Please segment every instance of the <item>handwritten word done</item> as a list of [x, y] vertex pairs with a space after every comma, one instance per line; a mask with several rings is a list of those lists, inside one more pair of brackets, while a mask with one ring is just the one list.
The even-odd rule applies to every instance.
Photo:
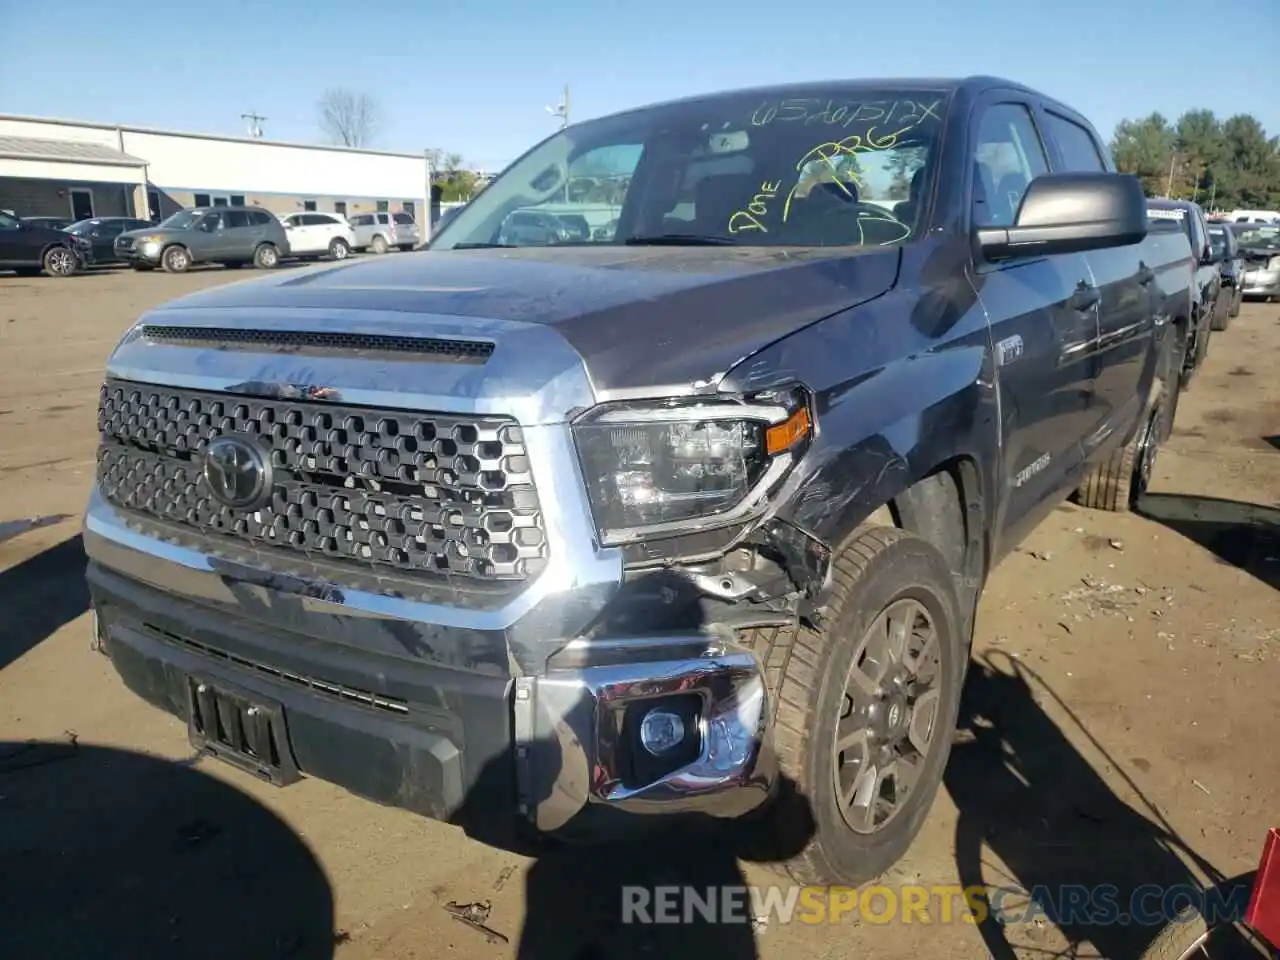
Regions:
[[748, 231], [768, 232], [762, 221], [768, 214], [768, 205], [771, 200], [775, 199], [782, 185], [780, 181], [772, 183], [766, 181], [761, 184], [759, 190], [745, 208], [734, 213], [728, 221], [727, 230], [730, 235]]

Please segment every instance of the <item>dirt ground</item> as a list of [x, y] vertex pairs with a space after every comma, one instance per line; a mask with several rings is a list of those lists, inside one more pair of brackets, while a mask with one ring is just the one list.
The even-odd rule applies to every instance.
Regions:
[[[522, 936], [538, 958], [633, 955], [844, 958], [1134, 956], [1153, 931], [1124, 925], [898, 922], [848, 916], [842, 924], [766, 924], [738, 929], [636, 928], [601, 934], [620, 909], [619, 883], [777, 883], [777, 876], [716, 843], [665, 850], [565, 850], [536, 861], [481, 845], [450, 827], [372, 805], [316, 780], [278, 791], [219, 764], [193, 761], [184, 726], [127, 693], [104, 658], [92, 653], [78, 524], [93, 475], [97, 392], [106, 355], [139, 311], [181, 293], [243, 276], [214, 269], [179, 277], [111, 272], [59, 280], [0, 278], [0, 820], [0, 957], [335, 957], [339, 960], [512, 957]], [[994, 574], [982, 607], [963, 717], [943, 791], [922, 837], [888, 883], [995, 884], [1024, 891], [1063, 884], [1168, 885], [1253, 869], [1265, 828], [1280, 821], [1280, 709], [1280, 306], [1252, 304], [1212, 344], [1206, 367], [1184, 398], [1142, 515], [1110, 516], [1064, 505]], [[491, 902], [487, 924], [507, 941], [451, 919], [447, 903]]]

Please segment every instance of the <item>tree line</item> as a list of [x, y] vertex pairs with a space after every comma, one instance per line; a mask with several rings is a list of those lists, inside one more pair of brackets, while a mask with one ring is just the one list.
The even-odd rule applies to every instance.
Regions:
[[1116, 127], [1110, 147], [1118, 170], [1138, 175], [1148, 196], [1192, 200], [1209, 209], [1280, 209], [1280, 137], [1268, 137], [1263, 125], [1251, 114], [1239, 114], [1221, 120], [1210, 110], [1193, 108], [1172, 123], [1157, 111], [1143, 118], [1122, 120]]

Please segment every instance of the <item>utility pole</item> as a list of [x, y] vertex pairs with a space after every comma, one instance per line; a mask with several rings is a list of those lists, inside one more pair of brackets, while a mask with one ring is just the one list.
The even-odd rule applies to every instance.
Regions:
[[551, 115], [561, 120], [561, 129], [564, 129], [569, 124], [570, 108], [570, 90], [567, 83], [564, 88], [562, 100], [560, 104], [554, 108], [549, 106], [546, 108]]
[[262, 122], [268, 118], [251, 112], [242, 114], [240, 118], [249, 121], [249, 136], [252, 138], [259, 138], [263, 137]]
[[1167, 186], [1166, 193], [1166, 197], [1172, 199], [1172, 186], [1176, 162], [1177, 162], [1177, 152], [1174, 150], [1171, 160]]

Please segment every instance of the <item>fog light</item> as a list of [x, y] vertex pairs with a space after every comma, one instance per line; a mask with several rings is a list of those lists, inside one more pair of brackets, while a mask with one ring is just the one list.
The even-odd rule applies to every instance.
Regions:
[[641, 744], [652, 756], [658, 756], [672, 749], [683, 741], [685, 733], [684, 722], [678, 714], [661, 708], [655, 708], [646, 714], [641, 724], [640, 735]]

